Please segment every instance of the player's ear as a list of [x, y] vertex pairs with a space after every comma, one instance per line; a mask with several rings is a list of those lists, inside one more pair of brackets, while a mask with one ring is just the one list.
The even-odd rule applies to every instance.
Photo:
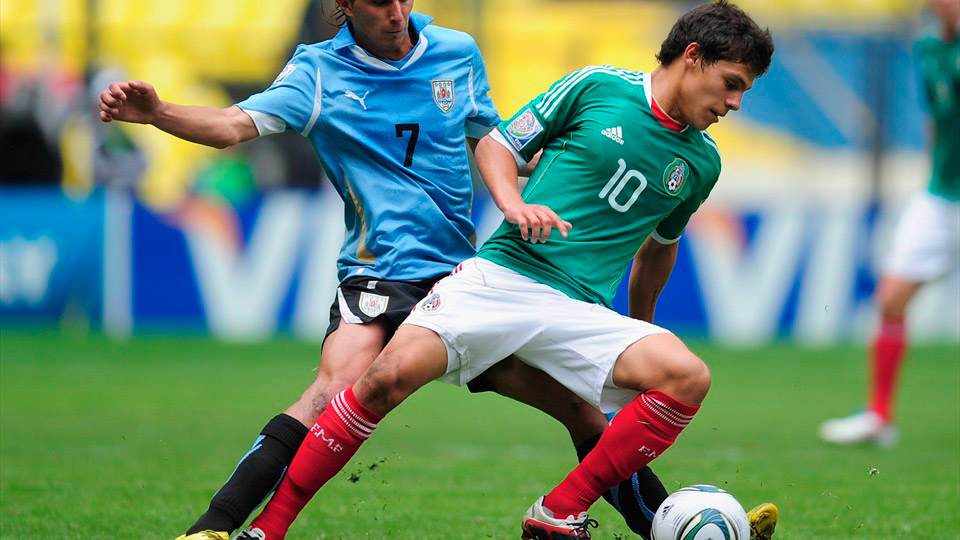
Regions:
[[347, 18], [352, 17], [352, 8], [353, 0], [335, 0], [335, 2], [340, 9]]
[[682, 57], [685, 64], [689, 67], [693, 67], [700, 63], [702, 59], [702, 54], [700, 46], [697, 42], [693, 42], [688, 44], [683, 53]]

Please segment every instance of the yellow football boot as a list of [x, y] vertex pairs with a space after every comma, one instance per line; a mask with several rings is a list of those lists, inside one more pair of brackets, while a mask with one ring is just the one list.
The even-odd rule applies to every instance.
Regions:
[[750, 510], [747, 514], [750, 527], [751, 536], [751, 540], [770, 540], [774, 533], [779, 514], [777, 506], [772, 503], [763, 503]]
[[188, 535], [184, 534], [177, 537], [175, 540], [229, 540], [231, 535], [227, 532], [220, 532], [209, 530], [204, 530]]

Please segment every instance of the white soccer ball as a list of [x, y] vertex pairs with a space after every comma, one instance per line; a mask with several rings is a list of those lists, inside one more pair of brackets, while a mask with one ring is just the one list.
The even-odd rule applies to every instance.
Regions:
[[652, 540], [750, 540], [749, 525], [745, 511], [741, 505], [732, 495], [717, 487], [708, 485], [695, 485], [680, 489], [667, 497], [655, 514], [652, 524]]

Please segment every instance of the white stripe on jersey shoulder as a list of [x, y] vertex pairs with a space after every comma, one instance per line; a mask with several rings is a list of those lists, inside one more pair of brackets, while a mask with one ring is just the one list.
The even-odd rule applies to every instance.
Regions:
[[473, 83], [474, 72], [473, 65], [471, 64], [468, 75], [468, 92], [473, 112], [467, 117], [471, 118], [477, 116], [478, 112], [478, 108], [475, 97], [474, 82]]
[[310, 118], [303, 131], [301, 131], [301, 135], [307, 137], [315, 124], [320, 114], [322, 107], [322, 84], [320, 68], [318, 66], [316, 74], [316, 80], [314, 102], [313, 110]]
[[518, 171], [524, 168], [527, 164], [527, 162], [505, 138], [499, 129], [493, 129], [489, 134], [492, 139], [507, 149], [515, 159]]
[[399, 68], [395, 67], [372, 55], [358, 45], [351, 45], [350, 49], [358, 60], [371, 66], [390, 71], [398, 71], [406, 68], [410, 66], [420, 58], [425, 53], [428, 43], [428, 39], [422, 30], [419, 34], [418, 42], [408, 60]]
[[282, 119], [259, 111], [244, 109], [240, 109], [251, 118], [255, 125], [260, 136], [264, 136], [284, 132], [286, 129], [286, 124]]
[[642, 73], [622, 69], [607, 65], [600, 66], [589, 66], [568, 75], [562, 79], [551, 88], [535, 106], [544, 119], [548, 118], [567, 94], [578, 84], [590, 76], [597, 73], [604, 73], [616, 76], [634, 85], [642, 85], [645, 79]]
[[710, 136], [706, 130], [701, 130], [701, 134], [705, 142], [709, 145], [713, 147], [719, 158], [720, 156], [720, 152], [717, 144], [714, 139]]
[[633, 84], [642, 84], [643, 78], [642, 73], [625, 70], [608, 65], [589, 66], [568, 75], [559, 81], [552, 89], [545, 93], [542, 99], [535, 105], [545, 119], [549, 117], [559, 104], [572, 88], [591, 75], [597, 73], [605, 73], [617, 76]]
[[652, 77], [644, 77], [643, 84], [644, 93], [649, 107], [653, 108], [652, 91]]

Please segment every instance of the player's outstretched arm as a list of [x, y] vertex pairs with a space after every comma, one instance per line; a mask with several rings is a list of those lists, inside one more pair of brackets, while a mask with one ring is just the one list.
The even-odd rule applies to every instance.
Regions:
[[258, 137], [258, 131], [252, 119], [237, 106], [225, 108], [184, 106], [162, 101], [151, 84], [142, 81], [112, 82], [107, 89], [100, 94], [99, 106], [100, 110], [99, 117], [104, 122], [110, 122], [114, 120], [152, 125], [168, 133], [188, 141], [218, 148], [223, 148]]
[[638, 251], [634, 258], [634, 262], [629, 279], [629, 313], [631, 317], [653, 323], [656, 303], [660, 293], [668, 280], [676, 260], [678, 249], [678, 243], [663, 244], [649, 237]]
[[498, 142], [488, 135], [478, 143], [475, 154], [478, 168], [482, 178], [495, 203], [503, 213], [506, 220], [510, 223], [518, 225], [522, 238], [533, 243], [546, 241], [554, 227], [563, 237], [567, 237], [567, 231], [573, 227], [570, 223], [561, 219], [553, 210], [546, 206], [526, 204], [519, 191], [517, 163], [512, 154]]

